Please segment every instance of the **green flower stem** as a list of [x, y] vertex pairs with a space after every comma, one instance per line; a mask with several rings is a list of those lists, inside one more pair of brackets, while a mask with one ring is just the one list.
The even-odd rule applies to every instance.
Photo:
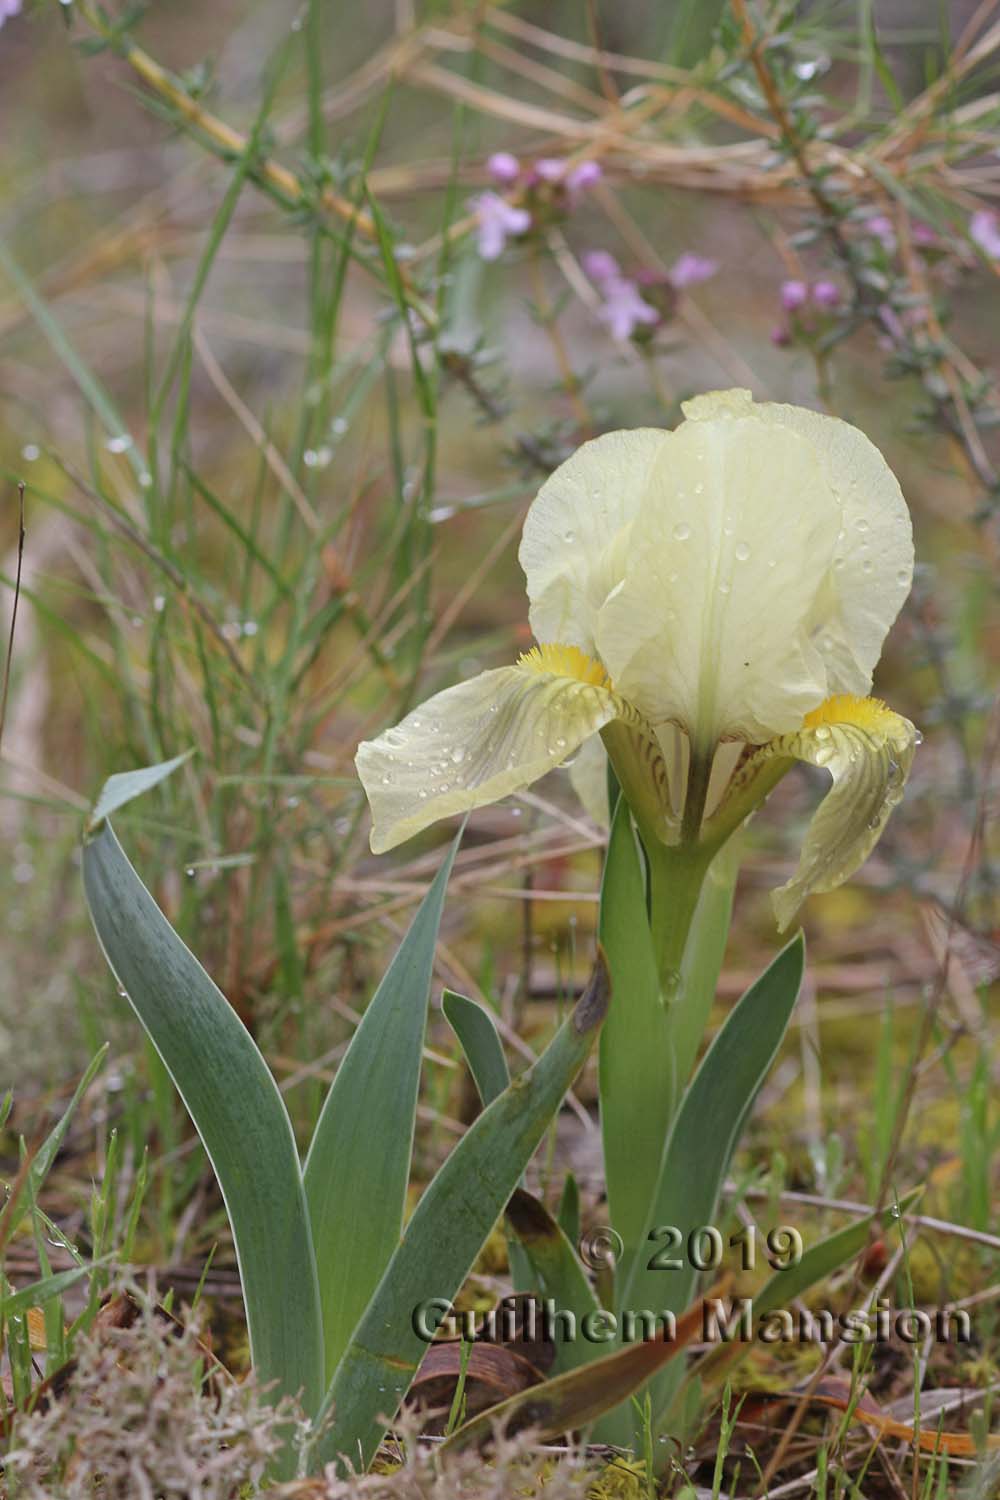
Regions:
[[671, 847], [646, 843], [650, 885], [650, 921], [664, 1002], [669, 1008], [679, 999], [682, 967], [686, 946], [713, 851], [697, 844], [682, 844]]

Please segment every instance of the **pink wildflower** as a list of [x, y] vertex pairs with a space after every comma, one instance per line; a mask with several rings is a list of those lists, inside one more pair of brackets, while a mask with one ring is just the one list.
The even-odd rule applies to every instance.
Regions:
[[581, 258], [584, 269], [589, 277], [596, 282], [601, 283], [611, 279], [621, 277], [622, 273], [616, 258], [608, 252], [603, 250], [591, 250], [584, 253]]
[[808, 288], [805, 282], [798, 280], [787, 280], [782, 283], [780, 290], [781, 305], [786, 311], [793, 312], [803, 307], [808, 298]]
[[480, 256], [485, 260], [495, 260], [503, 253], [508, 237], [521, 235], [531, 227], [531, 215], [527, 210], [515, 206], [496, 193], [486, 191], [477, 197], [473, 204], [478, 222], [478, 247]]
[[599, 163], [593, 160], [587, 160], [580, 163], [569, 171], [565, 180], [567, 190], [571, 197], [578, 196], [596, 184], [603, 176], [603, 170]]
[[816, 305], [830, 309], [837, 307], [841, 301], [841, 290], [834, 282], [827, 280], [820, 280], [813, 284], [811, 291], [812, 299]]
[[627, 341], [639, 326], [657, 324], [661, 316], [656, 308], [642, 298], [636, 282], [623, 274], [617, 261], [608, 251], [594, 250], [582, 255], [582, 263], [588, 275], [600, 286], [604, 299], [597, 316], [608, 325], [615, 340]]
[[885, 250], [891, 252], [896, 248], [896, 238], [895, 227], [891, 219], [882, 213], [866, 217], [864, 224], [867, 231], [880, 242]]
[[517, 158], [509, 152], [501, 151], [492, 154], [487, 161], [487, 170], [496, 182], [506, 185], [514, 183], [520, 174], [520, 164]]
[[680, 290], [703, 282], [714, 276], [718, 269], [718, 262], [693, 252], [685, 252], [677, 259], [669, 273], [669, 280], [675, 289]]

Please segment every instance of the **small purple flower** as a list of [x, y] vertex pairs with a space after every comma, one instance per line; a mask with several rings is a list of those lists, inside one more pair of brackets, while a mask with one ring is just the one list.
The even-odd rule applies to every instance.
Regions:
[[868, 233], [879, 240], [885, 250], [891, 252], [896, 248], [896, 236], [895, 227], [891, 219], [882, 213], [867, 217], [864, 221], [864, 225]]
[[660, 313], [642, 298], [635, 282], [625, 277], [614, 276], [606, 279], [602, 285], [605, 300], [598, 313], [599, 318], [608, 325], [613, 338], [620, 341], [628, 341], [639, 326], [657, 324], [660, 320]]
[[969, 224], [969, 234], [974, 243], [991, 259], [1000, 259], [1000, 218], [994, 210], [982, 209], [973, 214]]
[[508, 237], [524, 234], [531, 226], [531, 215], [527, 210], [515, 206], [496, 193], [486, 192], [479, 195], [473, 202], [478, 222], [478, 247], [480, 256], [485, 260], [495, 260], [502, 254]]
[[935, 230], [929, 225], [922, 221], [914, 221], [911, 232], [914, 245], [924, 248], [933, 248], [940, 244], [939, 238]]
[[583, 253], [581, 261], [586, 274], [595, 282], [602, 283], [615, 278], [620, 278], [622, 274], [620, 267], [615, 257], [605, 250], [592, 250]]
[[14, 17], [20, 14], [22, 7], [22, 0], [0, 0], [0, 27], [2, 27], [5, 21]]
[[693, 252], [685, 252], [676, 261], [669, 274], [669, 280], [675, 289], [680, 290], [703, 282], [714, 276], [718, 269], [718, 262]]
[[536, 179], [551, 183], [560, 183], [565, 176], [567, 164], [563, 158], [539, 158], [533, 164], [532, 172]]
[[509, 185], [515, 182], [520, 174], [520, 164], [517, 158], [509, 152], [500, 151], [492, 154], [487, 161], [487, 170], [495, 181], [504, 185]]
[[803, 307], [808, 298], [808, 288], [805, 282], [798, 280], [787, 280], [782, 283], [780, 290], [780, 298], [782, 307], [789, 312], [794, 312]]
[[592, 187], [603, 178], [603, 170], [599, 163], [593, 160], [585, 160], [574, 167], [566, 174], [565, 183], [568, 192], [573, 199]]
[[813, 284], [811, 292], [813, 302], [818, 306], [828, 309], [836, 308], [841, 303], [841, 290], [834, 282], [827, 280], [820, 280]]

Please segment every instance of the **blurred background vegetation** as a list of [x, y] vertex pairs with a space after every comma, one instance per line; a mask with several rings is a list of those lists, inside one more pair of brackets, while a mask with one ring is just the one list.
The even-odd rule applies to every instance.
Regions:
[[[996, 396], [991, 373], [999, 322], [1000, 5], [869, 0], [808, 4], [564, 0], [541, 4], [146, 3], [27, 3], [0, 28], [0, 566], [9, 621], [23, 480], [27, 531], [0, 770], [6, 860], [0, 862], [0, 1087], [17, 1084], [16, 1125], [36, 1133], [106, 1035], [114, 1049], [61, 1189], [61, 1221], [86, 1240], [88, 1180], [101, 1178], [111, 1141], [128, 1184], [149, 1146], [156, 1161], [138, 1257], [173, 1269], [202, 1266], [223, 1221], [184, 1115], [109, 979], [86, 921], [76, 859], [83, 814], [106, 773], [198, 750], [182, 775], [120, 821], [142, 877], [262, 1043], [303, 1125], [437, 859], [443, 829], [387, 859], [372, 859], [353, 750], [427, 692], [509, 658], [530, 643], [516, 544], [525, 508], [543, 477], [584, 438], [617, 426], [673, 425], [686, 395], [727, 385], [828, 410], [863, 427], [897, 471], [914, 517], [919, 577], [881, 665], [875, 688], [925, 732], [910, 789], [876, 855], [849, 887], [808, 905], [812, 985], [760, 1113], [756, 1163], [788, 1190], [866, 1200], [891, 1161], [901, 1183], [930, 1179], [934, 1212], [980, 1235], [927, 1247], [925, 1294], [975, 1292], [997, 1247], [996, 1011], [989, 988], [999, 968], [994, 766], [998, 653]], [[496, 1007], [514, 1056], [527, 1054], [589, 964], [602, 841], [559, 771], [536, 791], [475, 816], [456, 868], [438, 961], [440, 977]], [[788, 777], [758, 823], [719, 1001], [725, 1006], [776, 943], [765, 893], [788, 866], [819, 785], [805, 770]], [[452, 1043], [438, 1036], [428, 1057], [420, 1150], [436, 1157], [461, 1128], [470, 1103]], [[532, 219], [493, 258], [483, 236], [491, 192]], [[594, 1131], [581, 1127], [563, 1146], [596, 1202]], [[623, 280], [654, 314], [615, 338], [613, 294]], [[616, 257], [616, 286], [594, 271], [594, 250]], [[600, 167], [578, 192], [567, 175], [583, 162]], [[681, 256], [714, 263], [688, 278]], [[516, 156], [516, 181], [490, 157]]]

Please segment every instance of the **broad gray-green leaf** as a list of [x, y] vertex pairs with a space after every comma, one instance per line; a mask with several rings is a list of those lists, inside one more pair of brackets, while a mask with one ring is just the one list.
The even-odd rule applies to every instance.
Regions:
[[402, 1230], [433, 961], [446, 887], [459, 839], [454, 840], [407, 933], [368, 1006], [334, 1078], [315, 1129], [304, 1172], [323, 1311], [326, 1379], [330, 1378], [384, 1270]]
[[168, 761], [154, 765], [112, 775], [106, 781], [95, 805], [88, 825], [88, 829], [96, 829], [100, 822], [129, 802], [163, 781], [190, 758], [194, 752], [189, 750]]
[[334, 1377], [324, 1409], [333, 1408], [334, 1426], [318, 1441], [315, 1459], [326, 1462], [343, 1455], [365, 1467], [376, 1450], [385, 1427], [380, 1417], [390, 1417], [405, 1395], [428, 1344], [414, 1325], [416, 1311], [434, 1298], [442, 1315], [457, 1293], [589, 1051], [605, 1015], [609, 998], [607, 970], [600, 957], [587, 990], [540, 1058], [487, 1107], [468, 1130], [423, 1195]]
[[447, 988], [443, 993], [442, 1006], [446, 1018], [461, 1043], [478, 1091], [485, 1106], [489, 1104], [510, 1084], [509, 1070], [495, 1023], [486, 1009], [470, 999]]
[[580, 1328], [584, 1319], [599, 1312], [599, 1302], [573, 1247], [562, 1229], [536, 1197], [519, 1188], [511, 1197], [506, 1210], [506, 1218], [527, 1256], [537, 1279], [537, 1289], [543, 1298], [550, 1299], [555, 1308], [572, 1313], [576, 1320], [575, 1337], [561, 1337], [556, 1344], [554, 1373], [560, 1373], [591, 1361], [606, 1351], [581, 1335]]
[[243, 1288], [253, 1364], [262, 1385], [275, 1384], [274, 1396], [300, 1393], [306, 1411], [315, 1412], [322, 1395], [322, 1342], [318, 1285], [301, 1170], [290, 1122], [280, 1093], [258, 1048], [228, 1002], [165, 918], [123, 852], [107, 820], [85, 846], [83, 864], [85, 888], [95, 929], [110, 967], [167, 1068], [202, 1139], [222, 1191], [231, 1224]]

